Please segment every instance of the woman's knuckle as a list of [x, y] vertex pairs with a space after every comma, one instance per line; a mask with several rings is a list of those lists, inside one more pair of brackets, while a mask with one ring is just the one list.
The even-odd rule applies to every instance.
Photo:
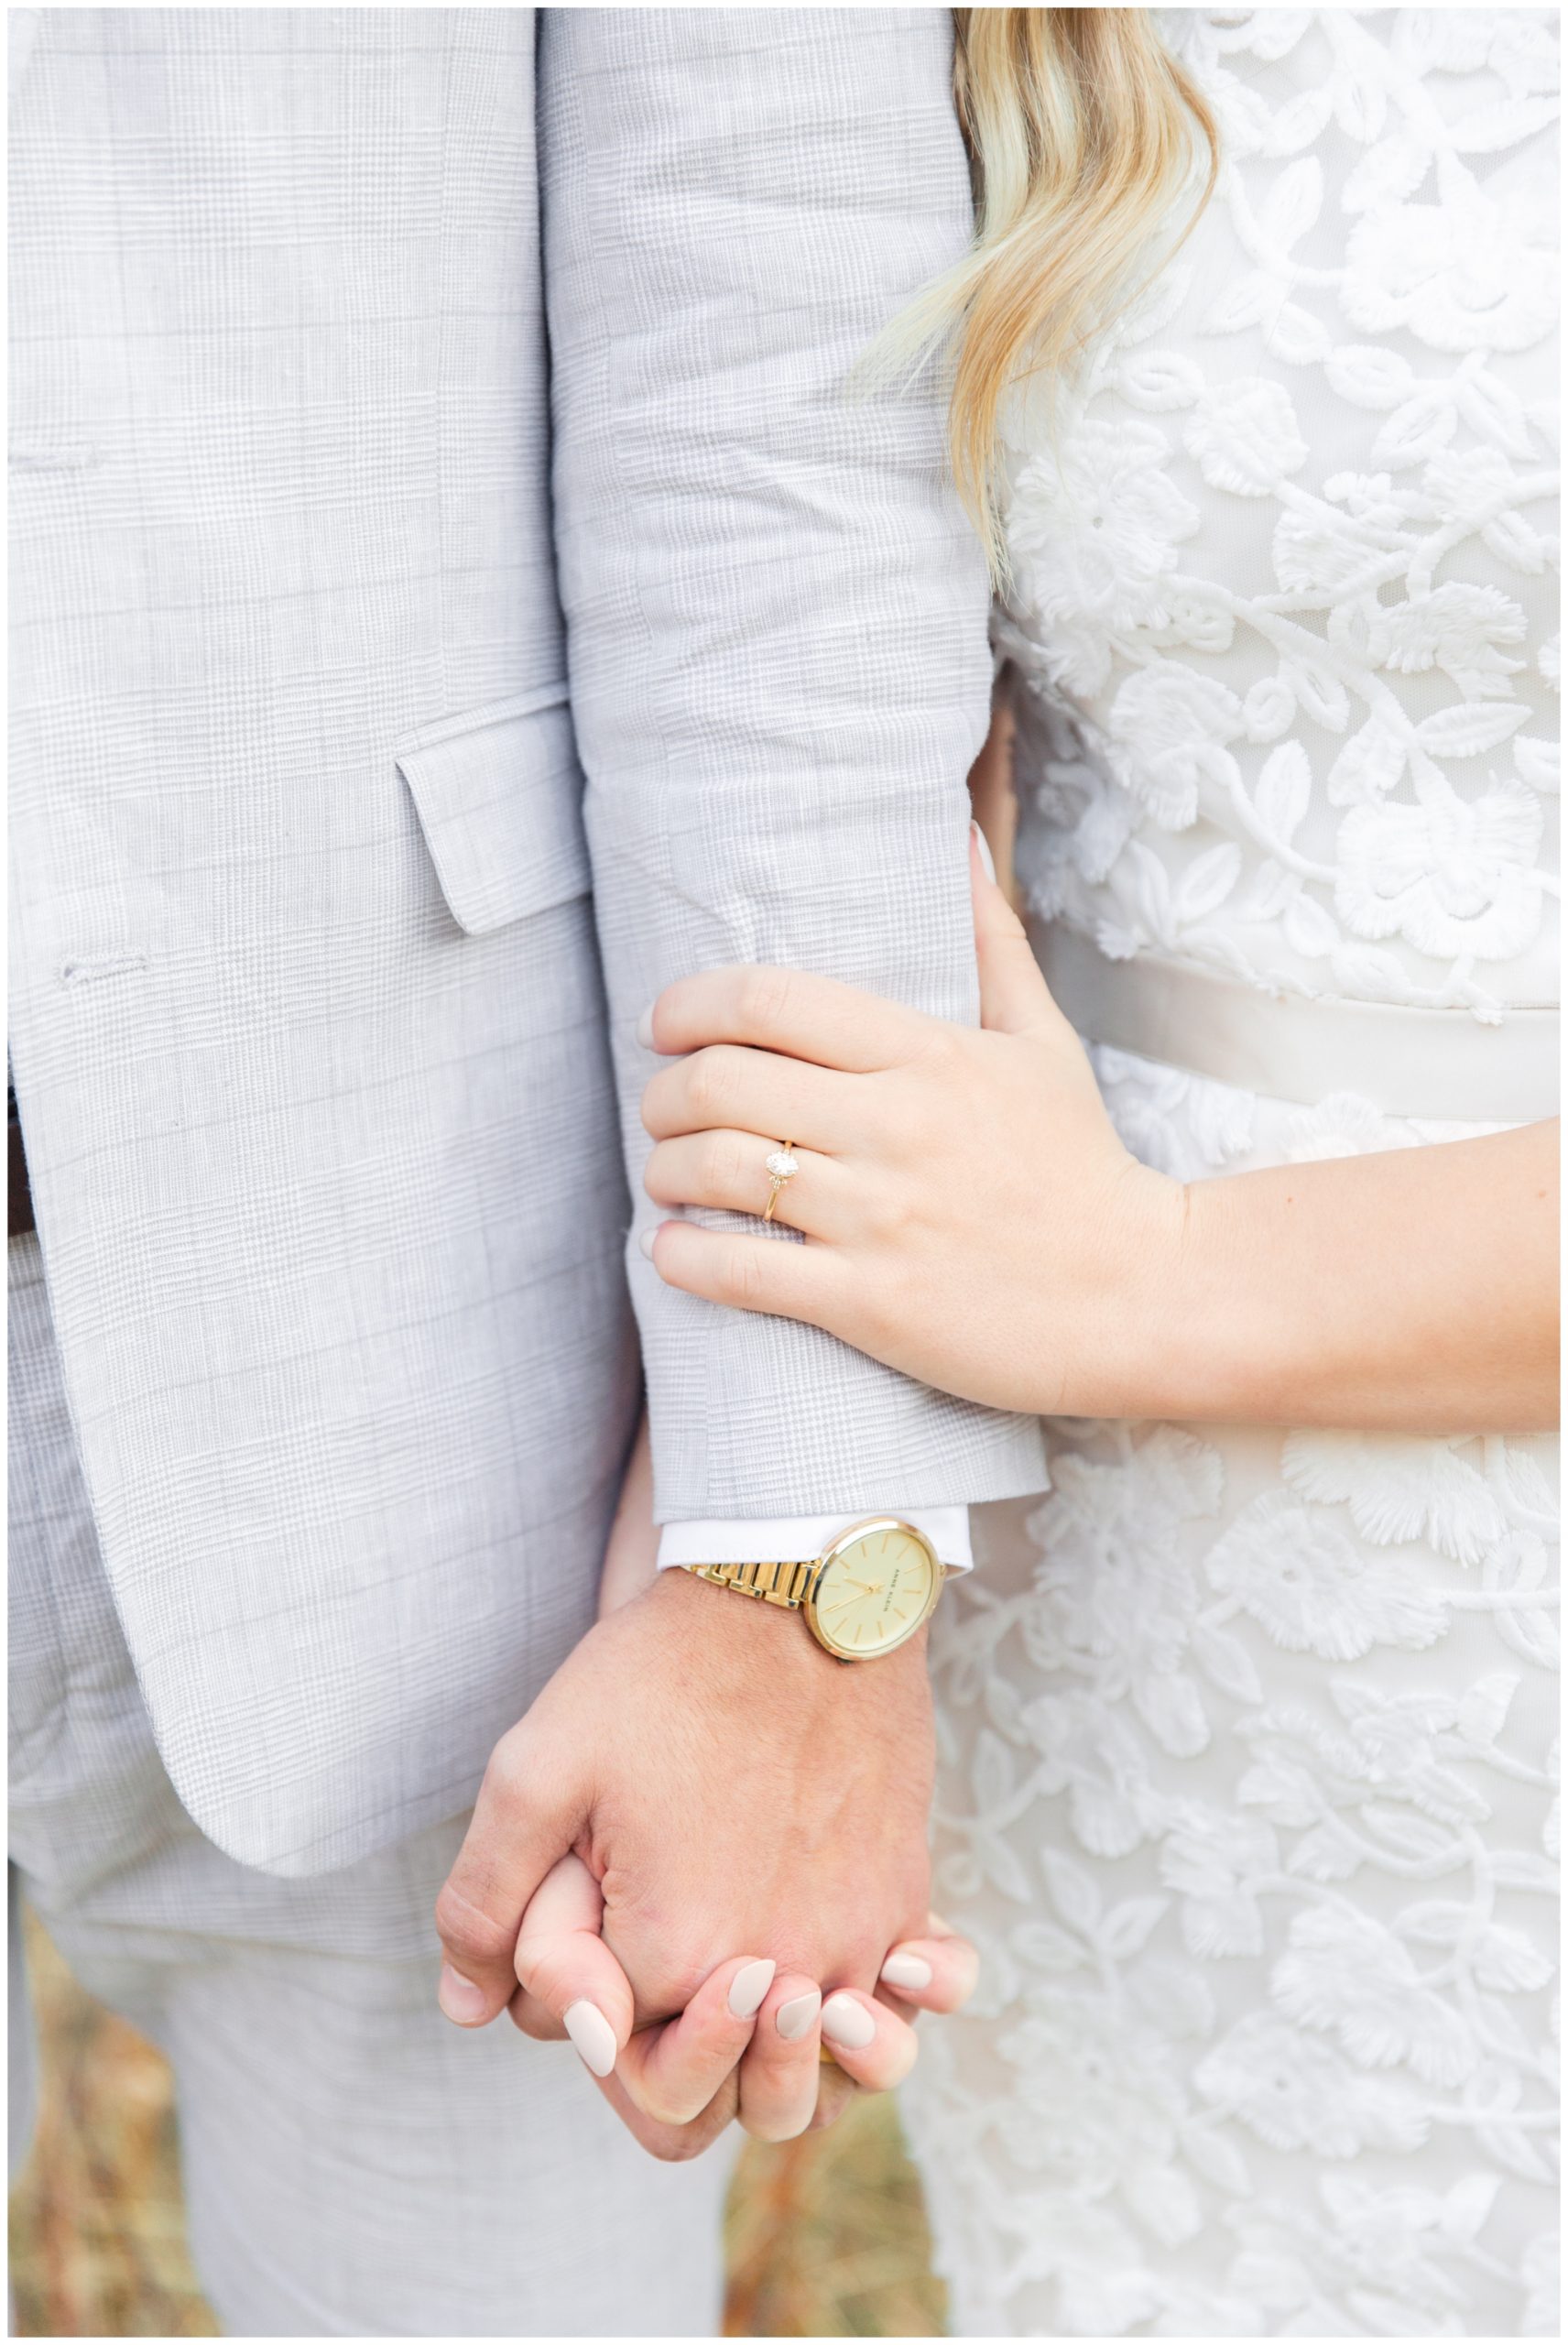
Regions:
[[526, 1925], [514, 1951], [513, 1966], [519, 1981], [536, 2000], [554, 2009], [565, 2010], [572, 1999], [572, 1978], [563, 1963], [561, 1950], [553, 1942], [530, 1939]]
[[644, 1088], [639, 1104], [639, 1117], [644, 1130], [653, 1137], [658, 1138], [663, 1130], [672, 1094], [672, 1086], [667, 1074], [662, 1073], [652, 1077]]
[[759, 967], [745, 970], [740, 981], [738, 1008], [748, 1030], [771, 1031], [785, 1020], [795, 990], [789, 971], [770, 967]]
[[694, 2129], [678, 2121], [660, 2124], [648, 2139], [647, 2145], [654, 2157], [662, 2163], [675, 2165], [690, 2162], [706, 2145]]
[[507, 2014], [517, 2030], [534, 2041], [562, 2041], [564, 2031], [549, 2009], [528, 1991], [512, 1997], [507, 2006]]
[[921, 1075], [943, 1083], [951, 1080], [964, 1063], [965, 1055], [965, 1031], [943, 1020], [936, 1022], [924, 1032], [909, 1064]]
[[723, 1300], [737, 1307], [754, 1305], [762, 1300], [765, 1265], [750, 1243], [734, 1245], [726, 1250], [721, 1278]]
[[701, 1119], [706, 1121], [716, 1118], [734, 1090], [733, 1064], [726, 1053], [719, 1046], [700, 1052], [691, 1061], [688, 1077], [688, 1095], [690, 1103]]
[[662, 1031], [683, 1031], [690, 1024], [700, 999], [697, 981], [690, 976], [673, 978], [661, 989], [653, 1005], [653, 1015], [656, 1030]]
[[744, 1174], [742, 1144], [734, 1132], [718, 1132], [709, 1136], [706, 1145], [705, 1176], [710, 1186], [720, 1196], [729, 1195], [739, 1184]]
[[877, 1184], [868, 1206], [868, 1222], [877, 1238], [886, 1244], [896, 1245], [908, 1235], [912, 1218], [911, 1201], [902, 1181], [895, 1174], [890, 1174]]

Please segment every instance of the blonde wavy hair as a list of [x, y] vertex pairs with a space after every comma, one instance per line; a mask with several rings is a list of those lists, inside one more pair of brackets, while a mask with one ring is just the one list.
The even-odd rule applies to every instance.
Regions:
[[[1138, 266], [1159, 236], [1160, 260], [1188, 234], [1215, 184], [1218, 132], [1207, 103], [1140, 8], [955, 8], [954, 92], [975, 178], [976, 234], [965, 259], [927, 292], [894, 331], [906, 354], [941, 343], [951, 368], [949, 449], [954, 476], [1000, 582], [1007, 566], [996, 504], [997, 420], [1007, 390], [1027, 374], [1059, 377], [1141, 283]], [[1207, 173], [1194, 197], [1194, 163], [1207, 151]]]

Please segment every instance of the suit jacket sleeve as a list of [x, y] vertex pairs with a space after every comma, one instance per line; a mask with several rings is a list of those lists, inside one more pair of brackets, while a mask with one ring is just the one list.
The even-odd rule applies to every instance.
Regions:
[[[713, 964], [767, 961], [822, 971], [952, 1019], [976, 1015], [964, 776], [986, 730], [990, 671], [985, 565], [944, 477], [938, 396], [855, 398], [845, 377], [885, 322], [963, 248], [971, 223], [966, 168], [952, 104], [946, 10], [541, 10], [539, 87], [558, 554], [600, 936], [631, 1192], [645, 1220], [638, 1096], [658, 1063], [635, 1042], [637, 1018], [667, 981]], [[1038, 1425], [933, 1393], [804, 1325], [722, 1310], [669, 1289], [627, 1242], [649, 1394], [659, 1519], [938, 1505], [1018, 1494], [1046, 1483]]]

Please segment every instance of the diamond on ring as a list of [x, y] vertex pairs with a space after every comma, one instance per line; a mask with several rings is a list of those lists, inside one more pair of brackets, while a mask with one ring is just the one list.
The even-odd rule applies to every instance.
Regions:
[[769, 1194], [763, 1218], [767, 1223], [772, 1220], [780, 1193], [799, 1169], [799, 1161], [791, 1151], [791, 1144], [787, 1141], [783, 1146], [770, 1152], [765, 1159], [765, 1166], [769, 1177]]

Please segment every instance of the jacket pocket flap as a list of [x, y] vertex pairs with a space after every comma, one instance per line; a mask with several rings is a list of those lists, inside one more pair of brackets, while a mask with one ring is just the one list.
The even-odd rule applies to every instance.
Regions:
[[583, 782], [564, 687], [537, 694], [427, 728], [396, 749], [397, 764], [409, 788], [446, 903], [457, 923], [469, 934], [483, 934], [588, 892], [592, 881], [582, 813]]

